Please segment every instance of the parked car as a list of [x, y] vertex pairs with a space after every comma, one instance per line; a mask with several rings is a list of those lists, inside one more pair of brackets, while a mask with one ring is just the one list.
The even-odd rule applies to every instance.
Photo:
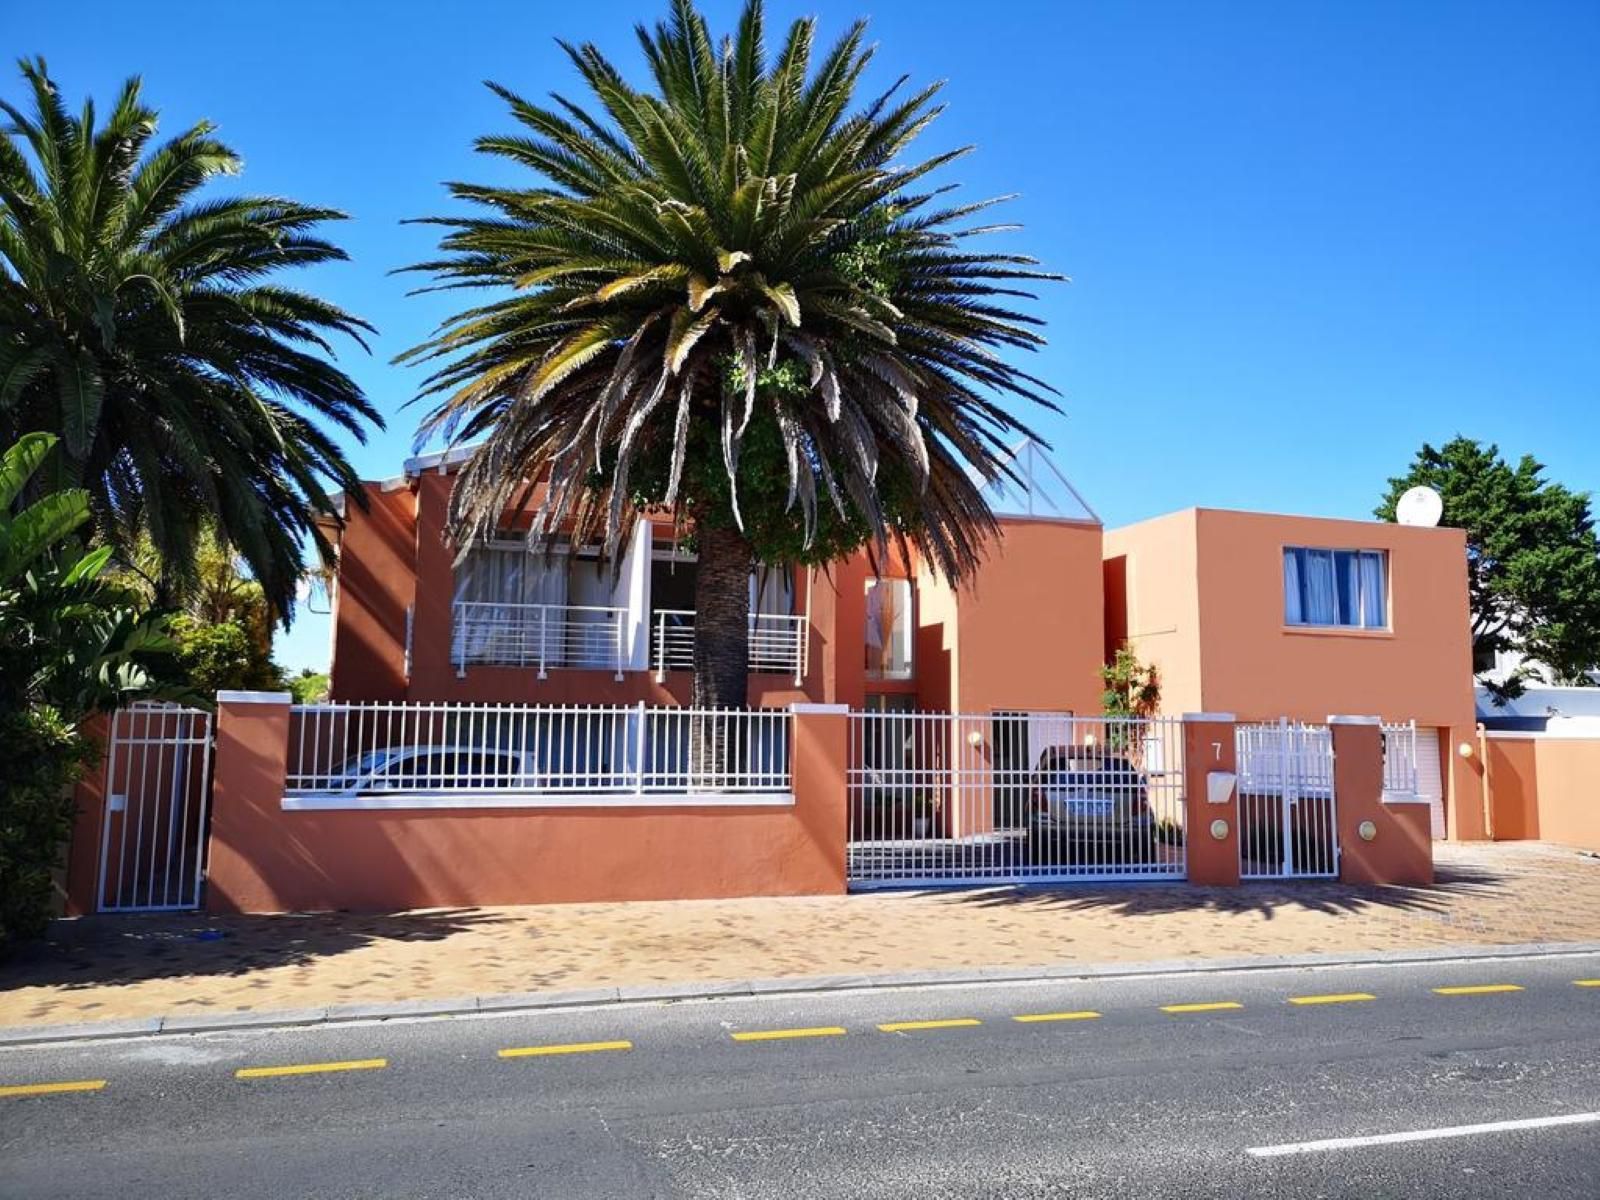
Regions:
[[1086, 867], [1136, 861], [1149, 855], [1156, 839], [1145, 776], [1125, 757], [1096, 748], [1055, 746], [1043, 750], [1032, 776], [1027, 836], [1028, 860], [1035, 865], [1069, 865]]
[[468, 746], [418, 745], [394, 747], [370, 752], [348, 760], [331, 774], [326, 791], [350, 796], [402, 792], [533, 789], [538, 786], [538, 773], [532, 757], [520, 751]]

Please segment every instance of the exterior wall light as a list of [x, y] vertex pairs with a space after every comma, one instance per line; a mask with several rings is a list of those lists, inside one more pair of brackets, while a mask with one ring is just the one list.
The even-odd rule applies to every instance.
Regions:
[[1221, 819], [1217, 819], [1212, 822], [1210, 826], [1210, 832], [1212, 837], [1217, 840], [1223, 840], [1228, 836], [1229, 830], [1229, 826], [1227, 821]]
[[981, 731], [974, 729], [969, 732], [966, 739], [970, 747], [977, 748], [983, 744], [983, 735]]
[[1097, 739], [1093, 733], [1087, 733], [1084, 737], [1084, 746], [1092, 749], [1097, 743]]
[[1474, 749], [1471, 743], [1463, 742], [1458, 745], [1457, 752], [1462, 759], [1469, 759], [1473, 757], [1474, 753]]
[[1369, 820], [1361, 822], [1358, 828], [1358, 833], [1362, 840], [1369, 842], [1375, 840], [1377, 833], [1377, 829], [1375, 823]]

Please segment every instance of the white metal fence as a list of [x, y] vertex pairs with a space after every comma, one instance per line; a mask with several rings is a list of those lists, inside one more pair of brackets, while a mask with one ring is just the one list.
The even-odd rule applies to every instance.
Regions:
[[1416, 721], [1402, 723], [1386, 723], [1382, 725], [1383, 775], [1383, 790], [1386, 795], [1413, 796], [1418, 793], [1418, 741]]
[[1237, 726], [1236, 735], [1240, 878], [1336, 878], [1340, 867], [1331, 732], [1326, 726], [1284, 722]]
[[[749, 668], [750, 672], [791, 675], [798, 687], [806, 669], [808, 616], [752, 613], [749, 617]], [[654, 614], [651, 661], [659, 682], [668, 670], [693, 670], [696, 617], [694, 611], [659, 609]]]
[[1037, 882], [1082, 879], [1178, 879], [1186, 875], [1182, 724], [1177, 718], [1134, 720], [1038, 712], [961, 713], [851, 712], [850, 717], [848, 878], [855, 887]]
[[645, 706], [556, 706], [379, 702], [306, 705], [291, 707], [286, 796], [343, 802], [496, 797], [569, 797], [579, 799], [720, 795], [782, 794], [792, 792], [790, 754], [792, 714], [787, 710], [713, 710]]
[[209, 793], [211, 714], [171, 704], [138, 703], [112, 714], [105, 766], [105, 798], [98, 869], [97, 906], [101, 912], [167, 911], [191, 909], [199, 905]]
[[620, 677], [626, 657], [627, 610], [619, 607], [456, 601], [453, 606], [452, 655], [459, 675], [471, 664], [535, 667], [542, 679], [550, 668], [587, 669], [610, 669]]

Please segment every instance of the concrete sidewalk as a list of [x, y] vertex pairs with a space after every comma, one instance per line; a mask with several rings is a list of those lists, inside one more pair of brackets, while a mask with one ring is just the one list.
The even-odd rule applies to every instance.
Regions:
[[0, 1026], [38, 1026], [163, 1017], [175, 1022], [237, 1013], [316, 1012], [409, 1002], [425, 1008], [445, 1000], [585, 989], [636, 989], [639, 994], [701, 991], [721, 982], [1033, 968], [1069, 969], [1075, 964], [1203, 962], [1259, 956], [1295, 956], [1584, 942], [1600, 939], [1600, 862], [1567, 849], [1531, 843], [1438, 846], [1438, 881], [1432, 888], [1357, 888], [1309, 882], [1211, 890], [1172, 885], [873, 894], [844, 897], [439, 910], [377, 916], [127, 917], [58, 922], [49, 938], [0, 967]]

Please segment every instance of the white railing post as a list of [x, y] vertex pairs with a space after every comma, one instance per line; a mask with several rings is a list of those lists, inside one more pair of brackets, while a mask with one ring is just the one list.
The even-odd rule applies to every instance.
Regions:
[[537, 678], [543, 680], [548, 679], [546, 656], [546, 629], [548, 618], [548, 611], [546, 606], [541, 605], [536, 610], [538, 617], [539, 639], [538, 667]]
[[637, 706], [637, 723], [635, 736], [634, 783], [634, 794], [642, 794], [644, 790], [645, 770], [645, 758], [647, 750], [646, 733], [646, 724], [647, 716], [645, 703], [641, 700]]
[[453, 606], [453, 628], [455, 643], [456, 673], [458, 678], [464, 678], [466, 672], [467, 642], [467, 632], [465, 627], [466, 615], [466, 605], [458, 600]]
[[610, 615], [614, 656], [614, 680], [620, 683], [623, 679], [623, 641], [624, 625], [621, 614], [615, 612]]
[[666, 611], [659, 611], [657, 615], [656, 644], [656, 683], [664, 682], [666, 669], [665, 658]]

